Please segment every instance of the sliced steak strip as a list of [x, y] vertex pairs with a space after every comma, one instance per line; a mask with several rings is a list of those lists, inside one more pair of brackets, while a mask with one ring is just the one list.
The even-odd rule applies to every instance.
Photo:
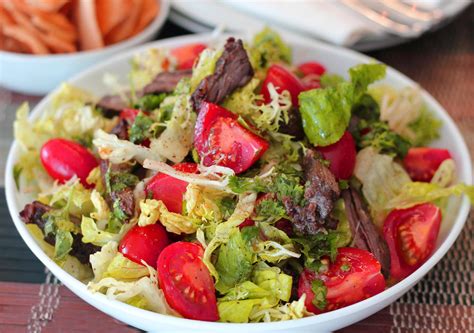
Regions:
[[[33, 202], [24, 206], [24, 209], [20, 212], [20, 216], [23, 222], [27, 224], [36, 224], [44, 234], [45, 225], [47, 221], [43, 216], [46, 213], [54, 209], [53, 208], [38, 201]], [[82, 243], [82, 234], [77, 234], [71, 233], [73, 238], [71, 250], [69, 254], [75, 257], [83, 264], [89, 264], [89, 256], [100, 250], [100, 247], [89, 243]], [[54, 235], [49, 234], [44, 236], [44, 240], [48, 243], [54, 246], [55, 244], [55, 239]], [[74, 223], [78, 223], [77, 217], [71, 217], [71, 221]]]
[[342, 194], [344, 200], [346, 213], [348, 217], [349, 223], [353, 237], [353, 246], [371, 252], [381, 264], [382, 268], [382, 272], [385, 277], [388, 277], [390, 270], [390, 255], [388, 247], [385, 241], [376, 228], [364, 203], [359, 193], [354, 188], [350, 188], [343, 191]]
[[288, 112], [288, 124], [281, 120], [280, 125], [279, 132], [285, 134], [293, 136], [295, 140], [302, 140], [304, 137], [304, 132], [301, 115], [297, 108], [293, 107]]
[[[190, 77], [192, 73], [192, 70], [180, 70], [182, 71], [164, 72], [160, 73], [147, 85], [141, 90], [136, 91], [136, 97], [140, 98], [148, 94], [168, 93], [173, 92], [181, 78]], [[119, 95], [104, 95], [97, 104], [104, 112], [104, 116], [111, 118], [121, 112], [124, 108], [128, 108], [131, 106]], [[129, 98], [131, 97], [131, 93], [126, 91], [125, 95]]]
[[314, 235], [322, 228], [334, 228], [335, 224], [333, 219], [329, 216], [334, 207], [334, 202], [338, 199], [340, 192], [338, 184], [334, 176], [331, 172], [321, 161], [314, 150], [308, 150], [303, 160], [302, 165], [304, 174], [305, 188], [304, 198], [306, 202], [304, 206], [300, 206], [294, 203], [291, 198], [283, 198], [283, 202], [285, 206], [287, 213], [292, 219], [295, 229], [298, 233]]
[[184, 70], [169, 72], [163, 72], [159, 74], [154, 78], [152, 82], [151, 82], [143, 88], [142, 95], [153, 94], [166, 93], [170, 93], [174, 91], [177, 85], [181, 79], [189, 77], [192, 75], [192, 70], [190, 69], [188, 70]]
[[124, 140], [128, 140], [129, 135], [128, 134], [129, 125], [127, 121], [124, 119], [120, 119], [116, 126], [110, 131], [111, 134], [115, 134], [119, 139]]
[[191, 96], [191, 100], [195, 111], [198, 112], [203, 101], [218, 104], [222, 102], [230, 94], [236, 89], [244, 86], [252, 79], [254, 72], [245, 49], [241, 40], [236, 40], [233, 38], [229, 38], [226, 43], [222, 54], [217, 61], [214, 73], [204, 78]]

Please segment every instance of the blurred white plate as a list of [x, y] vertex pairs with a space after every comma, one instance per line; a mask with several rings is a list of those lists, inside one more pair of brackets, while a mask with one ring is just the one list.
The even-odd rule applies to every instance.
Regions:
[[149, 41], [153, 39], [158, 33], [164, 24], [169, 12], [170, 5], [169, 0], [157, 0], [160, 4], [159, 13], [145, 29], [133, 37], [112, 45], [100, 49], [88, 51], [81, 51], [69, 54], [57, 54], [40, 56], [36, 55], [0, 51], [0, 85], [11, 90], [33, 95], [43, 95], [49, 92], [55, 88], [63, 81], [96, 63], [109, 58], [116, 53]]
[[[214, 29], [217, 27], [225, 27], [225, 31], [238, 32], [257, 31], [268, 25], [279, 31], [286, 30], [287, 35], [299, 34], [301, 36], [303, 29], [299, 29], [298, 33], [287, 26], [286, 29], [272, 22], [250, 15], [245, 12], [236, 9], [237, 3], [234, 7], [220, 0], [202, 0], [198, 1], [186, 0], [171, 0], [171, 5], [170, 20], [179, 25], [193, 32], [206, 32]], [[365, 37], [356, 43], [347, 47], [361, 51], [367, 51], [385, 48], [405, 42], [409, 41], [409, 39], [387, 34], [379, 34]], [[439, 8], [443, 11], [445, 19], [430, 28], [431, 31], [435, 30], [448, 23], [457, 15], [463, 11], [471, 2], [464, 0], [453, 0], [451, 1], [442, 1]], [[306, 37], [312, 37], [307, 34]], [[276, 0], [267, 0], [270, 1], [278, 1]]]

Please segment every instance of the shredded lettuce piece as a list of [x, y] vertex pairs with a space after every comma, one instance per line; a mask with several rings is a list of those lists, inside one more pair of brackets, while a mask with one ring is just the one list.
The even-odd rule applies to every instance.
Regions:
[[170, 120], [166, 122], [166, 128], [157, 139], [151, 139], [150, 150], [153, 154], [148, 155], [150, 159], [155, 155], [170, 160], [175, 163], [179, 163], [186, 157], [193, 146], [194, 129], [196, 120], [196, 114], [192, 110], [191, 104], [187, 95], [182, 95], [178, 97], [172, 96], [167, 98], [175, 98], [174, 105]]
[[145, 168], [157, 171], [168, 175], [174, 178], [185, 181], [191, 184], [197, 185], [210, 188], [221, 191], [232, 192], [228, 187], [229, 181], [229, 176], [227, 175], [220, 176], [212, 174], [213, 175], [199, 174], [193, 174], [181, 172], [176, 170], [169, 165], [163, 162], [146, 159], [143, 164]]
[[149, 271], [147, 267], [143, 265], [134, 262], [124, 257], [121, 253], [117, 253], [112, 259], [109, 264], [105, 273], [104, 276], [122, 280], [133, 279], [138, 279], [145, 276], [149, 276]]
[[168, 315], [179, 316], [175, 311], [170, 308], [166, 301], [162, 290], [157, 287], [156, 279], [149, 277], [143, 277], [135, 281], [121, 281], [110, 277], [106, 277], [97, 282], [90, 282], [87, 286], [90, 291], [95, 292], [103, 292], [109, 299], [116, 300], [137, 306], [138, 305], [142, 308], [159, 313]]
[[280, 321], [298, 319], [309, 316], [313, 315], [312, 313], [306, 310], [305, 304], [306, 294], [303, 294], [299, 299], [290, 303], [286, 303], [282, 305], [271, 308], [259, 310], [254, 312], [251, 317], [251, 321], [261, 321], [265, 322]]
[[124, 224], [118, 233], [114, 233], [99, 229], [99, 228], [95, 221], [91, 218], [86, 216], [82, 216], [81, 226], [82, 240], [83, 243], [91, 243], [98, 246], [102, 246], [112, 241], [118, 242], [129, 229], [131, 228], [132, 224]]
[[389, 210], [394, 209], [402, 209], [411, 207], [415, 205], [427, 202], [434, 202], [440, 199], [448, 197], [453, 195], [460, 196], [464, 194], [469, 198], [471, 204], [474, 204], [474, 186], [460, 183], [446, 188], [434, 183], [414, 182], [409, 182], [402, 186], [397, 196], [390, 199], [385, 205], [385, 209]]
[[140, 145], [136, 145], [127, 140], [121, 140], [116, 135], [107, 133], [100, 129], [95, 132], [93, 143], [97, 148], [100, 156], [103, 159], [108, 159], [111, 163], [118, 164], [130, 161], [134, 159], [142, 164], [145, 159], [150, 158], [157, 160], [164, 160], [164, 157], [155, 150]]
[[378, 154], [373, 148], [369, 147], [362, 150], [357, 154], [354, 175], [362, 184], [362, 192], [369, 205], [375, 224], [381, 227], [386, 214], [386, 203], [398, 195], [403, 185], [412, 182], [409, 176], [402, 166], [393, 161], [393, 157], [386, 155]]
[[230, 231], [228, 241], [220, 246], [217, 252], [217, 259], [215, 265], [215, 269], [219, 275], [219, 279], [215, 286], [220, 293], [225, 293], [237, 284], [247, 280], [252, 272], [252, 265], [255, 259], [255, 258], [251, 250], [242, 237], [238, 227], [235, 227]]
[[95, 211], [90, 213], [90, 217], [96, 220], [98, 222], [96, 223], [101, 223], [105, 228], [105, 226], [111, 217], [111, 213], [108, 205], [104, 198], [101, 195], [95, 188], [91, 193], [90, 198], [91, 201], [95, 209]]
[[217, 226], [213, 237], [206, 248], [203, 257], [203, 261], [209, 270], [212, 276], [216, 279], [217, 284], [219, 281], [219, 275], [211, 260], [211, 255], [219, 246], [228, 242], [232, 230], [243, 222], [247, 218], [250, 216], [254, 209], [256, 198], [256, 193], [244, 193], [239, 196], [239, 200], [233, 213], [227, 221], [219, 224]]
[[447, 187], [452, 184], [453, 184], [456, 178], [456, 166], [454, 160], [450, 159], [446, 159], [448, 160], [443, 161], [440, 165], [435, 173], [432, 178], [431, 183], [436, 184], [442, 187]]
[[324, 73], [320, 78], [320, 82], [322, 87], [325, 88], [330, 87], [334, 87], [343, 82], [344, 82], [344, 78], [342, 76], [335, 74]]
[[291, 63], [292, 55], [292, 49], [284, 42], [279, 34], [270, 28], [266, 27], [260, 32], [254, 36], [252, 45], [249, 50], [252, 67], [256, 69], [264, 69], [269, 67], [273, 63], [280, 62]]
[[139, 225], [144, 226], [150, 224], [155, 223], [159, 220], [166, 229], [169, 232], [177, 234], [194, 234], [202, 222], [201, 220], [180, 214], [169, 212], [165, 205], [161, 200], [148, 199], [144, 201], [141, 201], [140, 206], [145, 208], [145, 213], [142, 211], [139, 218]]
[[422, 99], [420, 88], [407, 87], [399, 91], [388, 85], [379, 85], [370, 89], [370, 93], [380, 105], [380, 120], [388, 122], [388, 127], [408, 140], [415, 146], [421, 146], [426, 145], [439, 137], [439, 131], [443, 123], [434, 117], [432, 113], [428, 110]]
[[216, 63], [222, 53], [222, 49], [217, 49], [207, 48], [200, 53], [199, 59], [197, 63], [193, 69], [193, 73], [190, 82], [190, 87], [191, 91], [194, 91], [203, 79], [209, 75], [213, 74], [215, 70]]
[[87, 189], [82, 185], [77, 177], [70, 178], [70, 180], [63, 184], [56, 183], [46, 191], [39, 194], [38, 197], [41, 201], [49, 205], [62, 210], [64, 216], [73, 215], [75, 216], [88, 215], [95, 209], [91, 198], [92, 190]]
[[271, 311], [280, 313], [282, 309], [279, 301], [288, 302], [291, 294], [292, 282], [292, 277], [281, 272], [279, 268], [275, 267], [271, 267], [263, 263], [258, 263], [255, 268], [250, 280], [237, 285], [226, 293], [226, 295], [218, 300], [218, 308], [220, 321], [225, 322], [238, 322], [242, 323], [251, 321], [256, 322], [264, 320], [264, 310], [274, 309]]
[[160, 48], [150, 48], [145, 51], [134, 55], [131, 62], [131, 70], [129, 73], [129, 79], [133, 91], [143, 88], [147, 84], [151, 82], [155, 76], [165, 70], [165, 68], [170, 69], [174, 68], [167, 68], [170, 64], [167, 50]]
[[87, 183], [94, 186], [95, 190], [101, 193], [105, 191], [104, 186], [102, 179], [102, 177], [99, 166], [95, 167], [97, 168], [92, 169], [86, 179]]
[[101, 250], [89, 256], [89, 260], [94, 274], [94, 281], [96, 282], [100, 280], [104, 277], [106, 271], [109, 265], [118, 252], [118, 243], [115, 241], [111, 241], [102, 246]]
[[226, 192], [215, 190], [192, 184], [188, 184], [183, 199], [185, 203], [185, 209], [186, 215], [196, 219], [200, 219], [205, 222], [222, 221], [224, 216], [218, 204], [223, 198], [227, 198], [230, 196]]
[[295, 247], [292, 241], [285, 232], [267, 223], [262, 222], [258, 223], [260, 231], [264, 236], [264, 241], [259, 240], [254, 242], [253, 249], [261, 259], [271, 263], [276, 263], [289, 258], [299, 258], [301, 255]]
[[60, 229], [59, 228], [56, 232], [55, 239], [55, 248], [54, 255], [53, 259], [56, 261], [62, 261], [71, 250], [72, 248], [73, 239], [71, 233], [71, 232]]

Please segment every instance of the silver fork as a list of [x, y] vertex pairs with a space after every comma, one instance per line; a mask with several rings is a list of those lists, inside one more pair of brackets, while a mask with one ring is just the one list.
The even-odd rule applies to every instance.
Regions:
[[438, 10], [430, 11], [422, 11], [413, 6], [408, 5], [398, 0], [369, 1], [355, 0], [341, 0], [342, 4], [365, 17], [380, 26], [386, 32], [404, 37], [410, 38], [417, 37], [430, 28], [435, 23], [439, 21], [442, 17], [442, 11]]

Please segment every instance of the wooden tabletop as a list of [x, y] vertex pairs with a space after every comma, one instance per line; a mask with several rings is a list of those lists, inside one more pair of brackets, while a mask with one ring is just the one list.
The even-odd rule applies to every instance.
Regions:
[[[16, 231], [7, 212], [3, 189], [0, 193], [0, 282], [0, 316], [0, 332], [100, 332], [108, 330], [115, 332], [135, 332], [136, 330], [98, 311], [78, 298], [51, 276], [25, 245]], [[345, 333], [366, 332], [451, 332], [474, 332], [474, 309], [473, 305], [474, 285], [474, 216], [472, 212], [460, 237], [444, 259], [417, 285], [401, 299], [369, 318], [340, 331]], [[418, 82], [444, 106], [461, 130], [473, 157], [474, 149], [474, 5], [449, 25], [409, 43], [367, 54], [395, 68]], [[38, 101], [38, 97], [16, 94], [0, 88], [0, 186], [3, 186], [4, 166], [7, 151], [12, 139], [12, 125], [15, 107], [25, 98], [34, 103]], [[158, 38], [163, 38], [183, 34], [188, 32], [168, 22]], [[39, 315], [45, 308], [49, 310], [44, 315]]]

